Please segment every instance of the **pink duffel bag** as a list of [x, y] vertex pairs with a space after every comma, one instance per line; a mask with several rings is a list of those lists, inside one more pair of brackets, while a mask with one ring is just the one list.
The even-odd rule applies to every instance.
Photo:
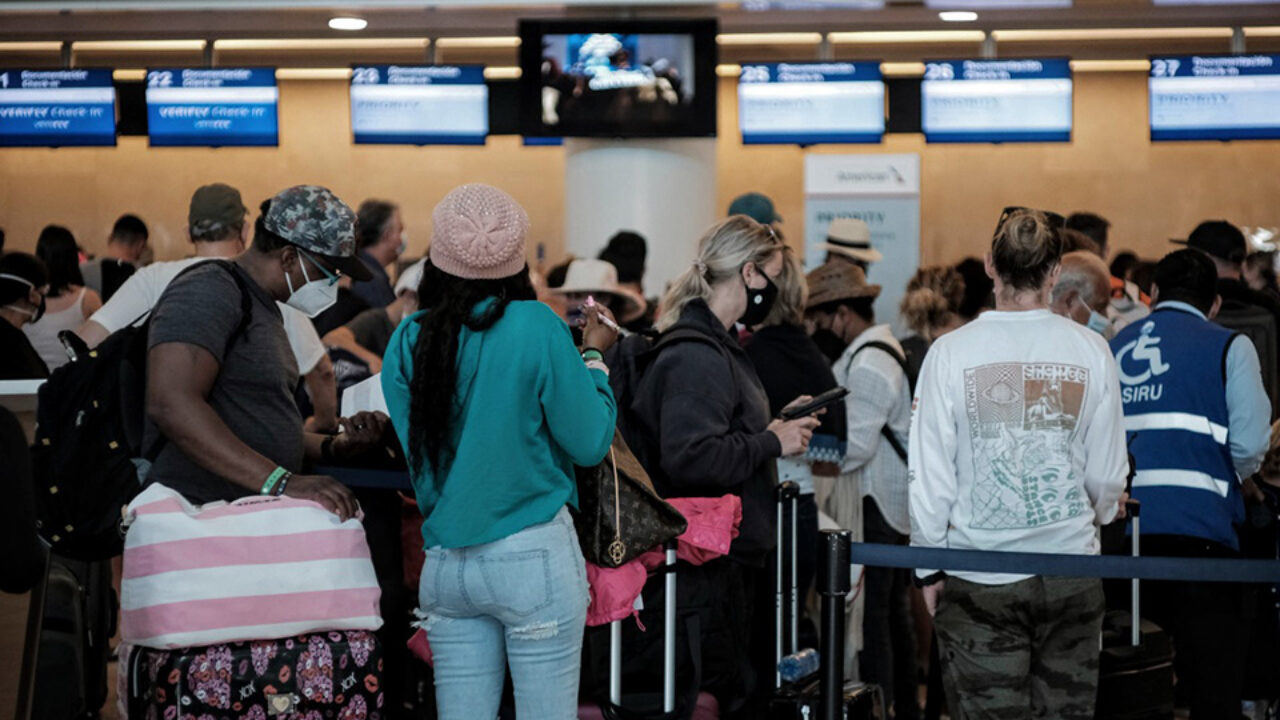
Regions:
[[136, 497], [127, 509], [121, 605], [123, 642], [138, 646], [163, 649], [282, 638], [330, 630], [377, 630], [382, 624], [379, 611], [380, 593], [362, 523], [355, 518], [344, 522], [315, 502], [285, 497], [250, 497], [196, 507], [171, 488], [153, 484]]

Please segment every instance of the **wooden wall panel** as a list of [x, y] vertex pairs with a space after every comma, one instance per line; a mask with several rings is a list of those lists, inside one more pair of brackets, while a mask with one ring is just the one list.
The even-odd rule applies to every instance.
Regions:
[[[1074, 142], [1065, 145], [927, 146], [919, 135], [892, 135], [880, 146], [743, 147], [738, 139], [734, 80], [721, 79], [717, 195], [721, 212], [736, 194], [754, 189], [775, 198], [789, 239], [797, 243], [803, 234], [803, 160], [805, 152], [917, 152], [922, 154], [922, 258], [925, 263], [949, 262], [985, 251], [993, 224], [1004, 204], [1024, 204], [1066, 211], [1091, 208], [1113, 220], [1113, 246], [1156, 257], [1168, 250], [1167, 238], [1184, 236], [1201, 218], [1224, 217], [1242, 225], [1280, 225], [1280, 142], [1150, 144], [1147, 138], [1145, 74], [1139, 73], [1083, 73], [1076, 76]], [[516, 137], [495, 137], [483, 148], [352, 146], [345, 81], [285, 81], [281, 83], [281, 146], [276, 149], [148, 148], [145, 138], [123, 137], [117, 149], [0, 149], [0, 227], [7, 229], [10, 249], [31, 249], [41, 226], [52, 221], [68, 225], [87, 248], [100, 251], [113, 218], [125, 211], [139, 212], [152, 227], [158, 259], [180, 258], [190, 251], [182, 234], [190, 191], [204, 182], [223, 181], [240, 187], [251, 207], [280, 188], [297, 183], [325, 183], [354, 205], [367, 196], [387, 197], [403, 205], [412, 251], [420, 254], [430, 238], [430, 210], [445, 192], [463, 182], [488, 182], [507, 189], [525, 205], [534, 224], [534, 242], [546, 243], [549, 259], [559, 257], [563, 244], [563, 197], [564, 154], [560, 148], [524, 148]]]

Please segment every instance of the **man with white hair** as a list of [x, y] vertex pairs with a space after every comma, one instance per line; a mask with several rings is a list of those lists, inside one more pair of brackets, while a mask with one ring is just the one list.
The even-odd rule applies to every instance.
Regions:
[[1110, 281], [1108, 269], [1100, 258], [1091, 252], [1077, 251], [1063, 255], [1061, 262], [1061, 272], [1050, 296], [1050, 308], [1053, 312], [1094, 330], [1108, 339], [1114, 334], [1106, 313], [1110, 301]]

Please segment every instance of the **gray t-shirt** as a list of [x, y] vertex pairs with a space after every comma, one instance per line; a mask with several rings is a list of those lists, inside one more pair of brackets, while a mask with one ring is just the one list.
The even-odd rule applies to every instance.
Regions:
[[[229, 429], [250, 447], [291, 472], [300, 472], [304, 455], [303, 420], [293, 397], [299, 375], [276, 302], [242, 270], [234, 266], [252, 297], [252, 319], [242, 335], [227, 350], [227, 342], [242, 321], [241, 293], [233, 277], [215, 261], [196, 266], [168, 285], [151, 316], [148, 347], [174, 342], [196, 345], [210, 352], [220, 363], [219, 374], [207, 400]], [[151, 469], [147, 480], [165, 484], [197, 503], [233, 499], [254, 494], [252, 490], [194, 464], [172, 441], [166, 444]], [[148, 420], [144, 448], [149, 448], [158, 432]], [[182, 371], [150, 366], [148, 372]], [[264, 482], [266, 478], [254, 478], [253, 483]]]
[[360, 313], [345, 326], [352, 332], [358, 344], [373, 353], [380, 356], [384, 355], [391, 336], [397, 327], [392, 323], [385, 308], [371, 308]]

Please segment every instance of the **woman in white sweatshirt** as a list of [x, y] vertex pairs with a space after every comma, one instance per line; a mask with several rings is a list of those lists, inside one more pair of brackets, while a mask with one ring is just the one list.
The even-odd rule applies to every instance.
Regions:
[[[1103, 337], [1048, 310], [1048, 297], [1061, 268], [1062, 238], [1043, 212], [1010, 208], [1002, 217], [984, 264], [995, 285], [996, 309], [936, 341], [926, 358], [917, 387], [909, 445], [911, 544], [924, 547], [1006, 551], [1098, 554], [1097, 526], [1115, 518], [1124, 488], [1127, 462], [1117, 370]], [[960, 717], [1016, 717], [1093, 718], [1098, 669], [1098, 641], [1105, 604], [1100, 579], [918, 570], [916, 575], [935, 618], [949, 708]]]

